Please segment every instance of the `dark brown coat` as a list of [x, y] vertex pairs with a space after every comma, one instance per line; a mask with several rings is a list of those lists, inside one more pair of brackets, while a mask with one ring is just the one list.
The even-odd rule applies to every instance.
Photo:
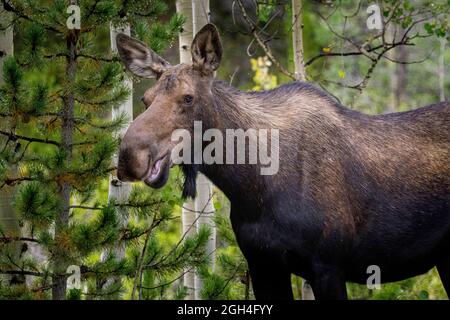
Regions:
[[446, 102], [407, 112], [373, 116], [346, 109], [321, 91], [308, 84], [296, 82], [263, 92], [242, 92], [212, 78], [212, 73], [217, 69], [221, 55], [221, 47], [217, 30], [209, 24], [198, 33], [193, 44], [193, 65], [170, 66], [141, 43], [125, 36], [118, 37], [119, 52], [127, 68], [141, 76], [156, 76], [160, 80], [144, 95], [144, 101], [149, 108], [132, 123], [121, 144], [118, 174], [124, 180], [145, 180], [150, 186], [161, 187], [167, 180], [170, 164], [170, 151], [174, 145], [169, 136], [177, 127], [192, 131], [194, 120], [202, 121], [204, 130], [209, 128], [278, 129], [280, 133], [280, 168], [278, 174], [271, 176], [260, 176], [258, 165], [181, 165], [186, 175], [184, 195], [195, 196], [195, 179], [197, 172], [204, 172], [227, 196], [232, 203], [231, 220], [240, 247], [248, 261], [256, 298], [292, 299], [290, 276], [292, 272], [309, 280], [318, 299], [346, 298], [345, 281], [365, 283], [368, 277], [367, 269], [371, 264], [381, 267], [381, 281], [396, 281], [422, 273], [437, 265], [447, 291], [450, 287], [450, 104]]

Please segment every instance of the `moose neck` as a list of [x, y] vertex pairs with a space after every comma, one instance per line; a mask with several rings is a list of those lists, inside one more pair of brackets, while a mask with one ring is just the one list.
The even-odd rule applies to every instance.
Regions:
[[[344, 108], [326, 94], [309, 84], [301, 82], [294, 82], [280, 86], [273, 90], [254, 92], [242, 92], [221, 81], [216, 81], [211, 85], [212, 101], [209, 106], [205, 107], [203, 119], [204, 126], [203, 130], [214, 128], [222, 132], [222, 136], [226, 137], [226, 129], [241, 129], [245, 131], [254, 129], [259, 132], [266, 130], [268, 139], [266, 147], [272, 159], [279, 160], [279, 170], [274, 174], [262, 175], [260, 158], [257, 164], [209, 164], [203, 164], [197, 168], [216, 184], [227, 196], [232, 201], [254, 204], [263, 202], [265, 196], [288, 189], [288, 184], [294, 184], [291, 190], [299, 190], [299, 182], [302, 178], [303, 163], [305, 154], [311, 153], [320, 154], [319, 145], [333, 144], [335, 140], [345, 139], [342, 134], [346, 129], [346, 124], [354, 117], [362, 116]], [[273, 158], [272, 149], [273, 142], [271, 134], [275, 130], [279, 132], [277, 155]], [[223, 142], [223, 154], [227, 154], [227, 144]], [[258, 136], [258, 148], [261, 148], [261, 140]], [[246, 144], [246, 154], [248, 149]]]
[[[227, 152], [226, 131], [241, 129], [245, 131], [252, 129], [270, 129], [274, 126], [268, 120], [268, 116], [263, 112], [264, 108], [256, 98], [250, 93], [240, 91], [220, 81], [215, 81], [212, 86], [213, 105], [208, 108], [211, 112], [203, 122], [205, 126], [204, 130], [213, 128], [219, 130], [224, 138], [223, 145], [223, 151], [224, 159]], [[267, 178], [260, 175], [260, 168], [259, 164], [225, 164], [225, 158], [223, 164], [202, 164], [198, 169], [203, 173], [217, 186], [223, 191], [230, 200], [241, 201], [244, 197], [246, 203], [250, 203], [261, 195], [267, 184]]]
[[261, 99], [257, 97], [257, 92], [247, 92], [241, 91], [233, 87], [222, 81], [213, 81], [211, 90], [213, 99], [213, 104], [211, 107], [214, 113], [213, 117], [214, 119], [211, 123], [214, 127], [224, 132], [227, 129], [241, 129], [246, 130], [252, 128], [265, 128], [270, 127], [270, 122], [266, 112], [268, 106], [264, 106]]

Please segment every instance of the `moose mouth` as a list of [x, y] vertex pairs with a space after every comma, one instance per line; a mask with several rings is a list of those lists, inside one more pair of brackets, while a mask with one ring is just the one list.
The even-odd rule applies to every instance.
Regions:
[[169, 170], [171, 166], [170, 162], [170, 152], [155, 161], [152, 165], [149, 162], [149, 168], [147, 172], [144, 176], [142, 180], [149, 186], [157, 189], [163, 187], [166, 183], [168, 179], [169, 175]]

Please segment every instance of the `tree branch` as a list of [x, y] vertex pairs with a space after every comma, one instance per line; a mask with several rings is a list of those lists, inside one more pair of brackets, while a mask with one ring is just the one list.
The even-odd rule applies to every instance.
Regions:
[[36, 242], [37, 244], [38, 240], [37, 239], [25, 237], [0, 237], [0, 242], [7, 243], [15, 241], [30, 242]]
[[44, 27], [45, 29], [58, 33], [62, 33], [61, 31], [51, 26], [44, 24], [33, 19], [31, 17], [24, 14], [19, 10], [18, 10], [12, 6], [10, 2], [5, 0], [0, 0], [3, 5], [3, 9], [6, 11], [14, 13], [16, 17], [24, 19], [40, 25]]
[[19, 135], [17, 135], [13, 133], [9, 133], [5, 131], [0, 130], [0, 134], [1, 134], [13, 139], [18, 139], [26, 141], [33, 142], [49, 144], [57, 146], [60, 146], [60, 143], [56, 141], [48, 139], [37, 138], [33, 138]]
[[32, 276], [41, 277], [45, 275], [43, 273], [30, 271], [24, 270], [4, 270], [0, 269], [0, 274], [20, 275], [28, 275]]
[[258, 44], [264, 51], [267, 56], [278, 69], [284, 74], [294, 80], [296, 79], [295, 75], [280, 64], [273, 54], [270, 48], [266, 43], [259, 35], [257, 31], [257, 26], [248, 15], [248, 14], [241, 0], [236, 0], [239, 6], [245, 21], [250, 28], [250, 32]]

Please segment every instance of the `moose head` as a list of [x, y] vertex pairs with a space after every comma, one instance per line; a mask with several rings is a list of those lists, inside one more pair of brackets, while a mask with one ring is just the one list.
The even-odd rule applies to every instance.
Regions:
[[213, 112], [211, 87], [214, 73], [219, 66], [222, 54], [222, 48], [218, 31], [214, 25], [208, 23], [196, 35], [191, 46], [192, 64], [180, 64], [173, 66], [140, 41], [123, 34], [117, 35], [117, 46], [120, 57], [126, 68], [135, 75], [144, 78], [157, 78], [156, 84], [147, 90], [142, 99], [147, 109], [132, 122], [121, 142], [119, 155], [117, 177], [123, 181], [143, 181], [148, 185], [154, 188], [159, 188], [165, 185], [169, 176], [169, 169], [173, 164], [171, 160], [171, 152], [177, 143], [171, 140], [172, 133], [177, 129], [185, 129], [192, 133], [194, 129], [194, 121], [202, 121], [206, 119], [214, 119], [209, 114]]

